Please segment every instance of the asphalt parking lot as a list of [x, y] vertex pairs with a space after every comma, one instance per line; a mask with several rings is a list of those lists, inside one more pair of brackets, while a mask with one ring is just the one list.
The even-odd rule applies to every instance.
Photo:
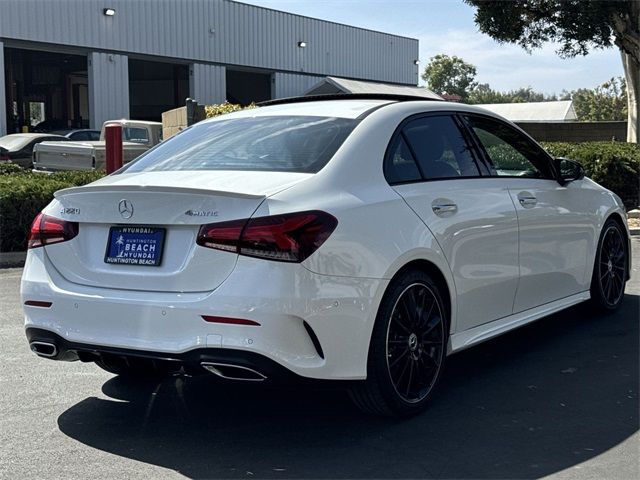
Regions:
[[159, 384], [128, 383], [90, 364], [51, 362], [32, 355], [24, 337], [18, 294], [21, 269], [0, 270], [0, 434], [0, 478], [251, 478], [540, 478], [623, 479], [640, 478], [639, 387], [640, 238], [633, 241], [635, 267], [623, 307], [615, 315], [597, 316], [583, 304], [450, 358], [443, 383], [428, 410], [416, 418], [401, 421], [373, 418], [360, 414], [341, 391], [309, 389], [275, 389], [229, 385], [207, 376], [193, 378], [173, 377]]

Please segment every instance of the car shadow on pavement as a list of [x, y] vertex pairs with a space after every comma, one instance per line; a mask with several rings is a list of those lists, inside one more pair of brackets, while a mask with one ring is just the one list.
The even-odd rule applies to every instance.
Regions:
[[341, 390], [301, 388], [276, 389], [225, 383], [209, 376], [171, 378], [159, 384], [134, 384], [115, 377], [104, 384], [103, 392], [109, 399], [87, 398], [65, 411], [58, 419], [59, 429], [66, 435], [89, 446], [121, 456], [172, 469], [189, 477], [226, 478], [350, 478], [538, 478], [579, 464], [619, 444], [638, 430], [639, 346], [639, 297], [628, 294], [621, 309], [613, 315], [594, 315], [586, 304], [577, 306], [449, 358], [445, 376], [427, 411], [416, 417], [400, 421], [366, 416], [358, 412]]

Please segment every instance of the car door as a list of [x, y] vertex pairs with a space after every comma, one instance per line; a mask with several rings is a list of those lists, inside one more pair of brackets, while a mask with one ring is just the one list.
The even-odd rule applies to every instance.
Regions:
[[582, 181], [573, 182], [563, 187], [558, 183], [551, 157], [526, 135], [504, 122], [487, 116], [467, 115], [466, 119], [482, 147], [494, 173], [508, 189], [516, 209], [519, 226], [519, 251], [520, 279], [514, 304], [514, 313], [519, 312], [581, 292], [589, 288], [590, 274], [588, 267], [591, 263], [589, 256], [594, 250], [594, 243], [597, 239], [596, 225], [597, 207], [588, 199], [589, 191], [581, 188]]
[[518, 233], [515, 209], [507, 189], [490, 176], [481, 174], [484, 165], [479, 164], [456, 119], [452, 115], [439, 114], [413, 117], [404, 122], [393, 137], [385, 159], [385, 176], [392, 186], [423, 221], [437, 240], [453, 272], [457, 301], [457, 314], [455, 331], [462, 331], [511, 314], [518, 280]]

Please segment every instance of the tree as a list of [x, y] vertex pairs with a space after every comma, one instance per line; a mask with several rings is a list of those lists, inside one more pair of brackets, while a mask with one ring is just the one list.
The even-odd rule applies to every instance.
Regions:
[[570, 57], [587, 54], [591, 48], [607, 48], [617, 46], [621, 54], [625, 75], [628, 111], [628, 128], [627, 141], [637, 143], [640, 128], [638, 96], [640, 92], [640, 0], [526, 0], [512, 1], [490, 0], [464, 0], [476, 8], [475, 20], [480, 30], [500, 42], [515, 43], [530, 51], [549, 41], [559, 42], [560, 46], [557, 53], [562, 57]]
[[440, 54], [430, 58], [430, 62], [425, 68], [422, 78], [427, 82], [427, 87], [431, 90], [439, 94], [458, 95], [463, 101], [466, 100], [470, 92], [475, 86], [476, 67], [468, 63], [456, 56], [449, 56]]
[[621, 121], [628, 117], [627, 106], [627, 100], [624, 79], [620, 77], [615, 77], [593, 89], [580, 89], [570, 92], [564, 92], [563, 98], [573, 100], [573, 104], [579, 120], [586, 121]]

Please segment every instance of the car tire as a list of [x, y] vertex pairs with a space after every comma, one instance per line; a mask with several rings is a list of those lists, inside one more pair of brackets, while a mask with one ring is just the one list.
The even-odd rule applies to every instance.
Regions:
[[141, 379], [142, 378], [156, 379], [169, 376], [178, 370], [169, 362], [165, 362], [146, 359], [136, 359], [106, 356], [102, 355], [99, 359], [95, 360], [96, 365], [110, 373], [124, 377]]
[[449, 331], [449, 323], [440, 288], [426, 272], [411, 269], [392, 281], [384, 295], [376, 318], [369, 349], [366, 381], [356, 383], [350, 390], [350, 397], [361, 410], [374, 415], [401, 417], [413, 415], [423, 410], [431, 397], [444, 368]]
[[602, 312], [614, 312], [623, 301], [628, 269], [628, 242], [622, 226], [612, 218], [605, 222], [600, 235], [595, 259], [590, 290], [592, 305]]

